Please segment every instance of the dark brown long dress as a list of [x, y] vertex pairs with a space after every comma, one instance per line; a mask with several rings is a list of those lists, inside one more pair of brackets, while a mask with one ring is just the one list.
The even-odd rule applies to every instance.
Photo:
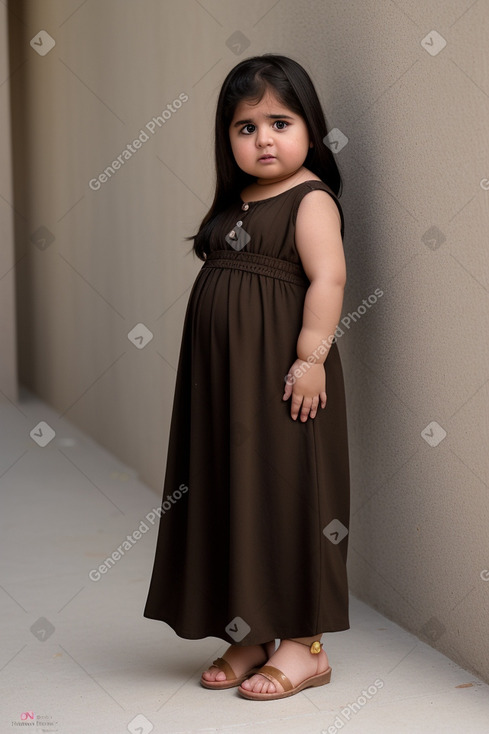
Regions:
[[344, 382], [337, 342], [333, 342], [325, 363], [327, 402], [314, 419], [293, 421], [290, 414], [290, 399], [283, 402], [284, 378], [295, 359], [308, 281], [301, 264], [294, 237], [297, 210], [303, 196], [316, 188], [330, 193], [339, 207], [344, 236], [343, 214], [337, 197], [323, 181], [309, 180], [266, 200], [244, 203], [240, 199], [219, 216], [209, 241], [209, 254], [194, 283], [186, 311], [173, 405], [160, 524], [154, 566], [144, 616], [166, 622], [180, 637], [191, 639], [213, 636], [241, 645], [349, 629], [347, 572], [346, 567], [350, 505], [349, 462]]

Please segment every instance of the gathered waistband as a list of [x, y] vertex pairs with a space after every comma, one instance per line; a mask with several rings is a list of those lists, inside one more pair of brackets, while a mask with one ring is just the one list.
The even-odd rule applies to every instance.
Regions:
[[205, 261], [203, 267], [211, 267], [237, 269], [271, 277], [306, 287], [309, 285], [309, 280], [305, 274], [301, 265], [282, 259], [268, 256], [257, 253], [229, 250], [217, 250], [208, 253]]

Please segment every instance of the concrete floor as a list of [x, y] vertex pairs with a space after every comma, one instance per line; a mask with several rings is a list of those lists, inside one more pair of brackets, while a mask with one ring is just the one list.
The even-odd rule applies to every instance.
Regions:
[[[234, 689], [210, 692], [199, 685], [200, 672], [227, 649], [227, 642], [211, 637], [199, 641], [181, 640], [166, 624], [142, 618], [156, 539], [156, 524], [143, 534], [106, 574], [88, 576], [125, 540], [160, 502], [160, 498], [138, 480], [136, 474], [25, 390], [19, 407], [4, 400], [0, 405], [1, 576], [0, 733], [30, 729], [71, 734], [222, 732], [264, 734], [411, 733], [489, 732], [489, 686], [351, 595], [351, 630], [322, 636], [333, 670], [331, 684], [280, 701], [258, 702], [243, 700]], [[49, 427], [33, 430], [43, 420], [57, 433], [44, 447]]]

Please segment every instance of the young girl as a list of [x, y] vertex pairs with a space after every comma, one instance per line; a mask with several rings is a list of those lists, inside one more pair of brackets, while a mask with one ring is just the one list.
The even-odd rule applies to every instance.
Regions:
[[320, 639], [323, 633], [349, 629], [346, 562], [349, 518], [349, 464], [345, 397], [341, 362], [334, 335], [341, 313], [346, 276], [343, 248], [344, 221], [338, 198], [341, 180], [333, 155], [323, 141], [327, 125], [314, 87], [304, 68], [288, 57], [266, 54], [241, 61], [226, 77], [218, 99], [215, 128], [216, 191], [212, 205], [193, 238], [195, 254], [205, 262], [196, 278], [187, 307], [174, 396], [162, 509], [154, 567], [144, 617], [166, 621], [181, 638], [194, 639], [213, 636], [232, 642], [227, 651], [202, 673], [201, 684], [211, 690], [235, 687], [244, 698], [265, 700], [281, 698], [330, 681], [331, 669]]

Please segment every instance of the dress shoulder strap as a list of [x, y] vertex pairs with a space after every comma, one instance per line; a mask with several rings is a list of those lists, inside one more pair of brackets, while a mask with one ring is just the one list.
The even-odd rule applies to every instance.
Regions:
[[326, 191], [334, 200], [339, 210], [341, 221], [341, 237], [344, 238], [344, 229], [345, 225], [344, 216], [341, 205], [337, 196], [329, 186], [322, 181], [316, 180], [310, 180], [304, 182], [297, 187], [297, 194], [295, 198], [292, 213], [292, 222], [295, 227], [298, 208], [300, 203], [305, 195], [310, 191], [318, 189]]

